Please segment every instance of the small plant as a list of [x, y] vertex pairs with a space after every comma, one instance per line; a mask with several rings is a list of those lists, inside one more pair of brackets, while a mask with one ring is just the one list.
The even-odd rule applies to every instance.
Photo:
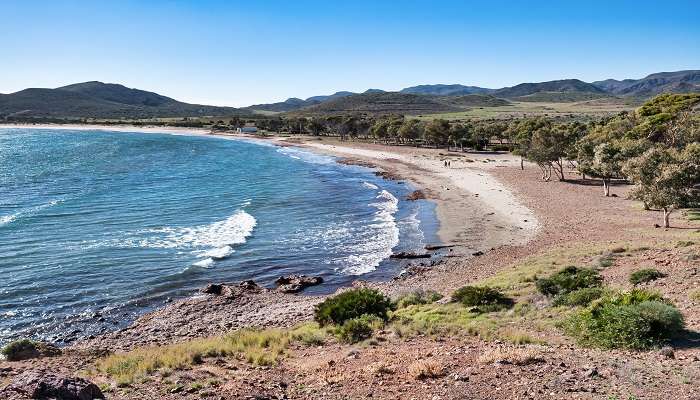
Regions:
[[388, 320], [388, 313], [392, 308], [391, 300], [378, 291], [373, 289], [362, 288], [349, 290], [337, 295], [328, 298], [316, 306], [315, 311], [315, 320], [322, 326], [330, 324], [342, 325], [345, 321], [365, 315], [373, 315], [378, 317], [385, 321]]
[[578, 339], [581, 344], [606, 348], [647, 349], [661, 344], [683, 329], [684, 322], [681, 313], [672, 305], [663, 300], [659, 294], [636, 289], [629, 292], [609, 295], [594, 302], [586, 309], [571, 316], [565, 325], [567, 332]]
[[435, 291], [431, 290], [424, 290], [420, 289], [402, 295], [397, 298], [396, 303], [396, 307], [400, 309], [413, 305], [422, 305], [432, 303], [441, 299], [443, 296]]
[[408, 372], [413, 378], [417, 380], [421, 380], [440, 377], [444, 374], [444, 369], [441, 364], [433, 360], [420, 360], [415, 362], [408, 367]]
[[537, 289], [543, 294], [550, 296], [554, 296], [567, 293], [584, 288], [597, 287], [602, 284], [602, 278], [597, 270], [585, 268], [578, 268], [574, 266], [569, 266], [546, 278], [541, 278], [536, 281]]
[[696, 301], [700, 302], [700, 289], [696, 289], [691, 291], [690, 290], [689, 297], [690, 299]]
[[677, 241], [676, 247], [680, 248], [681, 247], [686, 247], [693, 246], [695, 243], [692, 241], [679, 241], [678, 243]]
[[646, 268], [633, 272], [630, 276], [629, 280], [631, 284], [637, 285], [641, 283], [649, 282], [666, 276], [667, 275], [655, 269], [651, 268]]
[[466, 286], [459, 289], [453, 293], [452, 298], [453, 302], [458, 302], [467, 307], [474, 307], [474, 311], [481, 312], [492, 312], [512, 307], [514, 304], [513, 300], [509, 298], [496, 289], [490, 287], [470, 286]]
[[558, 295], [554, 298], [553, 305], [558, 306], [587, 306], [595, 300], [603, 296], [604, 290], [599, 287], [591, 287], [589, 288], [583, 288], [572, 291], [571, 292]]
[[376, 327], [377, 328], [383, 326], [383, 321], [378, 317], [371, 315], [363, 315], [363, 316], [345, 321], [342, 326], [338, 330], [338, 335], [343, 342], [350, 343], [356, 343], [371, 337]]

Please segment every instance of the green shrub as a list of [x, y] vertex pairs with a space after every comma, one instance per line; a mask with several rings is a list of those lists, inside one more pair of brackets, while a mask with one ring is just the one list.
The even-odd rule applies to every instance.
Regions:
[[343, 324], [345, 321], [365, 315], [374, 315], [386, 321], [388, 318], [388, 311], [392, 309], [392, 304], [390, 299], [378, 291], [373, 289], [362, 288], [349, 290], [335, 296], [329, 297], [315, 307], [315, 320], [322, 326], [333, 323], [339, 325]]
[[571, 316], [565, 325], [567, 332], [576, 338], [581, 344], [606, 348], [647, 349], [661, 344], [672, 337], [683, 329], [683, 319], [681, 313], [672, 305], [663, 300], [658, 294], [639, 290], [634, 290], [630, 292], [611, 295], [594, 302], [586, 309]]
[[583, 288], [572, 291], [568, 293], [564, 293], [556, 296], [553, 302], [554, 306], [587, 306], [593, 301], [598, 299], [603, 295], [604, 291], [601, 287], [591, 287], [589, 288]]
[[443, 296], [435, 291], [431, 290], [424, 290], [420, 289], [399, 296], [395, 303], [397, 308], [404, 308], [413, 305], [420, 305], [429, 304], [434, 302], [440, 300]]
[[599, 287], [602, 283], [602, 279], [597, 270], [585, 268], [578, 268], [574, 266], [569, 266], [546, 278], [541, 278], [536, 281], [537, 289], [542, 293], [549, 296], [553, 296], [561, 294], [565, 294], [582, 288]]
[[61, 354], [61, 350], [52, 345], [27, 339], [20, 339], [15, 341], [8, 343], [0, 352], [8, 361], [17, 361], [48, 356], [55, 356]]
[[476, 312], [490, 312], [512, 307], [514, 304], [513, 300], [507, 297], [496, 289], [489, 287], [466, 286], [459, 289], [453, 293], [452, 298], [453, 302], [458, 302], [468, 307], [474, 307]]
[[646, 268], [633, 272], [630, 276], [629, 280], [632, 284], [636, 285], [642, 283], [649, 282], [666, 276], [667, 275], [655, 269], [651, 268]]
[[372, 315], [362, 315], [361, 317], [350, 319], [343, 323], [338, 330], [338, 335], [343, 342], [350, 343], [355, 343], [370, 338], [372, 335], [374, 330], [383, 326], [383, 321], [379, 317]]

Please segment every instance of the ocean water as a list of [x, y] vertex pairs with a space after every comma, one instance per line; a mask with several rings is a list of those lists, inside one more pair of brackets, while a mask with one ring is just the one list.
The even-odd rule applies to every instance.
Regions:
[[269, 287], [280, 275], [304, 273], [323, 276], [325, 284], [309, 289], [307, 293], [329, 292], [356, 279], [387, 279], [401, 271], [401, 264], [388, 258], [395, 251], [415, 250], [437, 241], [434, 205], [425, 201], [404, 201], [411, 189], [408, 184], [377, 178], [369, 168], [337, 164], [335, 159], [294, 148], [206, 136], [87, 131], [0, 128], [0, 344], [19, 337], [34, 337], [61, 343], [66, 337], [92, 335], [126, 325], [139, 315], [169, 300], [190, 295], [208, 283], [252, 279]]

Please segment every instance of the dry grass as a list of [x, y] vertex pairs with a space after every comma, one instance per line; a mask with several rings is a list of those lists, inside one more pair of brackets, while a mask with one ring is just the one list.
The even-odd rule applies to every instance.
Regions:
[[204, 358], [233, 356], [254, 365], [266, 366], [275, 364], [289, 346], [292, 341], [296, 341], [309, 344], [319, 344], [325, 332], [321, 330], [314, 324], [307, 324], [292, 330], [269, 329], [265, 330], [244, 329], [219, 337], [199, 339], [166, 346], [140, 348], [124, 353], [117, 353], [100, 360], [97, 364], [98, 371], [114, 379], [118, 386], [127, 386], [134, 382], [145, 378], [154, 373], [169, 374], [176, 370], [183, 370], [202, 363]]
[[689, 297], [690, 299], [696, 301], [700, 302], [700, 289], [696, 289], [691, 291], [690, 290]]
[[377, 376], [382, 375], [387, 375], [394, 374], [395, 372], [394, 368], [390, 365], [384, 362], [380, 361], [372, 364], [365, 368], [365, 369], [369, 374]]
[[444, 375], [444, 368], [441, 364], [434, 360], [429, 359], [427, 360], [420, 360], [413, 363], [408, 367], [408, 371], [411, 377], [417, 380], [427, 379], [440, 377]]
[[533, 346], [529, 346], [525, 347], [505, 347], [487, 350], [479, 356], [478, 361], [483, 364], [487, 364], [500, 363], [518, 365], [527, 365], [543, 361], [542, 352], [540, 348]]

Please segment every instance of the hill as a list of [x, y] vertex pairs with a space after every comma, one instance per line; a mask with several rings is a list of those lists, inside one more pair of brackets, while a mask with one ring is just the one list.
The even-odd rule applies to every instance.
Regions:
[[116, 119], [120, 118], [135, 119], [176, 117], [219, 116], [241, 115], [247, 112], [230, 107], [220, 107], [185, 103], [151, 92], [128, 88], [122, 85], [104, 83], [94, 81], [70, 85], [54, 89], [32, 88], [9, 94], [0, 94], [0, 118], [11, 119], [45, 118], [68, 119], [94, 118], [101, 119]]
[[492, 95], [505, 98], [514, 98], [531, 95], [542, 92], [555, 92], [572, 93], [570, 92], [597, 94], [601, 97], [609, 95], [606, 91], [592, 84], [581, 81], [577, 79], [568, 79], [564, 80], [559, 80], [535, 83], [524, 83], [509, 87], [497, 90]]
[[469, 95], [444, 97], [442, 100], [447, 103], [462, 107], [493, 107], [506, 106], [512, 104], [507, 100], [495, 97], [490, 95], [476, 94], [471, 94]]
[[677, 93], [700, 92], [700, 70], [684, 70], [686, 71], [666, 72], [655, 73], [641, 79], [630, 79], [620, 80], [610, 79], [602, 81], [593, 82], [594, 85], [615, 95], [635, 97], [651, 97], [661, 93]]
[[400, 93], [446, 96], [457, 96], [473, 94], [485, 94], [494, 92], [494, 89], [490, 89], [473, 86], [466, 86], [458, 84], [444, 85], [446, 84], [435, 84], [433, 85], [420, 85], [407, 88], [401, 90]]
[[437, 97], [393, 92], [371, 92], [343, 97], [328, 101], [309, 107], [299, 110], [300, 113], [307, 114], [328, 114], [351, 113], [384, 114], [396, 113], [409, 114], [433, 113], [457, 111], [462, 108], [448, 103]]

